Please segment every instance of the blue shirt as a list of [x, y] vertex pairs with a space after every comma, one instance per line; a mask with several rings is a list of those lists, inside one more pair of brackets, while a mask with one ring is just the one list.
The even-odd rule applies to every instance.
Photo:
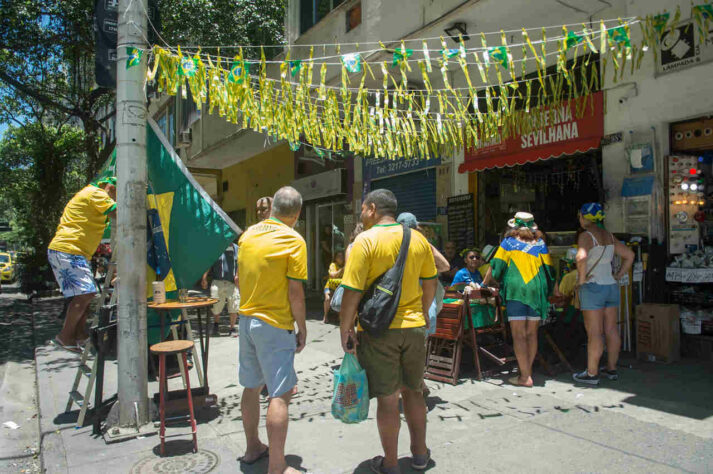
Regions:
[[476, 283], [482, 285], [483, 281], [481, 275], [477, 269], [475, 272], [471, 272], [465, 267], [458, 271], [455, 275], [451, 286], [460, 283]]

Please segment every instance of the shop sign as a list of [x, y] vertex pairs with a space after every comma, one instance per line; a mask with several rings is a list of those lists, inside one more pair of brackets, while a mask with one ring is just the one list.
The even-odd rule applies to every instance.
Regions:
[[292, 182], [292, 186], [300, 193], [305, 201], [328, 197], [346, 193], [344, 184], [345, 180], [344, 174], [346, 170], [341, 168], [298, 179]]
[[[476, 148], [466, 150], [463, 164], [459, 168], [460, 173], [517, 165], [558, 156], [577, 153], [599, 148], [603, 132], [603, 101], [602, 92], [597, 92], [591, 98], [573, 99], [554, 108], [541, 112], [535, 118], [540, 127], [533, 132], [504, 139], [496, 138]], [[579, 119], [576, 115], [578, 100], [585, 100], [584, 112]]]
[[691, 283], [708, 283], [713, 282], [713, 269], [709, 268], [694, 269], [667, 267], [665, 277], [666, 281], [670, 282]]
[[391, 160], [378, 158], [365, 158], [363, 161], [363, 180], [365, 184], [373, 180], [390, 176], [424, 169], [440, 165], [441, 161], [440, 157], [426, 159], [410, 158], [400, 158]]
[[660, 44], [660, 53], [657, 60], [656, 69], [657, 74], [664, 74], [674, 72], [708, 62], [713, 61], [713, 28], [705, 39], [695, 21], [691, 19], [679, 23], [675, 28], [665, 30], [662, 36]]

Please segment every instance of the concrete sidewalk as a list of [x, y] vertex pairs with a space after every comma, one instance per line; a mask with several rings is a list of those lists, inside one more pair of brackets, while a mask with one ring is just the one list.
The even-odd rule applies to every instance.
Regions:
[[[538, 375], [536, 388], [526, 390], [503, 384], [499, 378], [477, 383], [471, 376], [470, 364], [464, 355], [464, 372], [458, 386], [430, 382], [428, 440], [432, 453], [431, 472], [570, 472], [574, 471], [707, 472], [713, 465], [713, 365], [690, 361], [667, 366], [624, 360], [619, 382], [603, 382], [599, 389], [574, 386], [568, 373], [553, 379]], [[237, 382], [237, 339], [223, 336], [211, 339], [210, 366], [211, 391], [218, 396], [218, 406], [200, 409], [198, 430], [199, 454], [191, 455], [189, 427], [168, 427], [167, 435], [187, 434], [166, 442], [172, 456], [162, 460], [158, 455], [159, 440], [157, 435], [109, 445], [91, 435], [91, 426], [74, 429], [77, 412], [63, 413], [79, 357], [46, 345], [35, 350], [40, 404], [43, 466], [49, 472], [101, 472], [105, 473], [152, 472], [170, 468], [177, 472], [219, 472], [266, 472], [266, 460], [249, 467], [237, 462], [245, 447], [240, 412], [240, 388]], [[369, 420], [357, 425], [345, 425], [331, 418], [332, 369], [339, 365], [342, 355], [337, 327], [314, 320], [322, 315], [314, 313], [308, 324], [308, 345], [296, 359], [300, 389], [290, 408], [290, 424], [287, 443], [288, 463], [311, 472], [369, 472], [368, 460], [381, 452], [375, 417], [376, 403], [372, 403]], [[410, 472], [408, 431], [403, 423], [400, 440], [401, 466], [403, 472]], [[107, 364], [105, 397], [116, 392], [116, 363]], [[170, 380], [170, 388], [179, 388], [181, 379]], [[158, 390], [156, 382], [149, 383], [150, 395]], [[266, 441], [263, 404], [262, 435]], [[192, 385], [198, 382], [192, 372]]]

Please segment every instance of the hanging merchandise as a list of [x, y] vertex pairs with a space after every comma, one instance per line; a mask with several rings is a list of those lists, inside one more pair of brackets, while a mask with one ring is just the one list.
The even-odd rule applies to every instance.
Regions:
[[140, 63], [143, 52], [143, 50], [133, 47], [127, 47], [126, 52], [128, 56], [126, 64], [126, 68], [127, 70], [132, 67], [139, 65]]
[[[550, 120], [555, 106], [569, 100], [575, 115], [582, 118], [608, 72], [614, 83], [639, 68], [645, 51], [657, 52], [662, 34], [678, 22], [680, 11], [672, 15], [666, 12], [655, 16], [600, 21], [599, 28], [590, 28], [588, 24], [522, 29], [521, 40], [503, 32], [480, 33], [479, 46], [461, 40], [457, 48], [448, 48], [445, 38], [404, 39], [394, 48], [377, 41], [364, 43], [379, 46], [362, 48], [358, 45], [322, 45], [322, 57], [314, 54], [314, 45], [287, 45], [285, 59], [267, 60], [262, 46], [250, 46], [252, 53], [259, 51], [259, 59], [243, 55], [243, 47], [221, 47], [238, 51], [233, 57], [206, 54], [206, 48], [154, 47], [147, 78], [156, 81], [158, 90], [170, 94], [185, 94], [188, 87], [199, 111], [205, 102], [229, 121], [295, 145], [303, 141], [323, 153], [344, 151], [382, 158], [416, 157], [422, 159], [451, 153], [456, 149], [477, 147], [482, 143], [532, 133]], [[694, 17], [704, 27], [712, 20], [708, 3], [695, 8]], [[452, 77], [454, 61], [466, 80], [464, 85], [456, 88]], [[329, 84], [326, 75], [338, 79], [335, 68], [341, 69], [341, 85]], [[637, 25], [641, 28], [641, 40], [633, 42], [631, 28]], [[437, 68], [433, 68], [430, 51], [438, 51]], [[420, 72], [421, 87], [413, 87], [413, 75]], [[429, 46], [429, 41], [439, 41], [440, 47]], [[334, 48], [336, 54], [329, 54], [327, 48]], [[342, 53], [347, 47], [354, 52]]]

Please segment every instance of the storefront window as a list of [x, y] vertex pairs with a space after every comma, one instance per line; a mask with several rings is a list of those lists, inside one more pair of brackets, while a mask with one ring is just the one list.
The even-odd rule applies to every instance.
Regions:
[[484, 201], [479, 225], [481, 242], [493, 244], [499, 242], [508, 220], [518, 211], [532, 212], [540, 228], [545, 232], [574, 232], [578, 229], [577, 212], [583, 203], [602, 200], [603, 192], [601, 182], [601, 152], [597, 150], [589, 153], [536, 162], [510, 168], [488, 170], [481, 173], [481, 184]]

